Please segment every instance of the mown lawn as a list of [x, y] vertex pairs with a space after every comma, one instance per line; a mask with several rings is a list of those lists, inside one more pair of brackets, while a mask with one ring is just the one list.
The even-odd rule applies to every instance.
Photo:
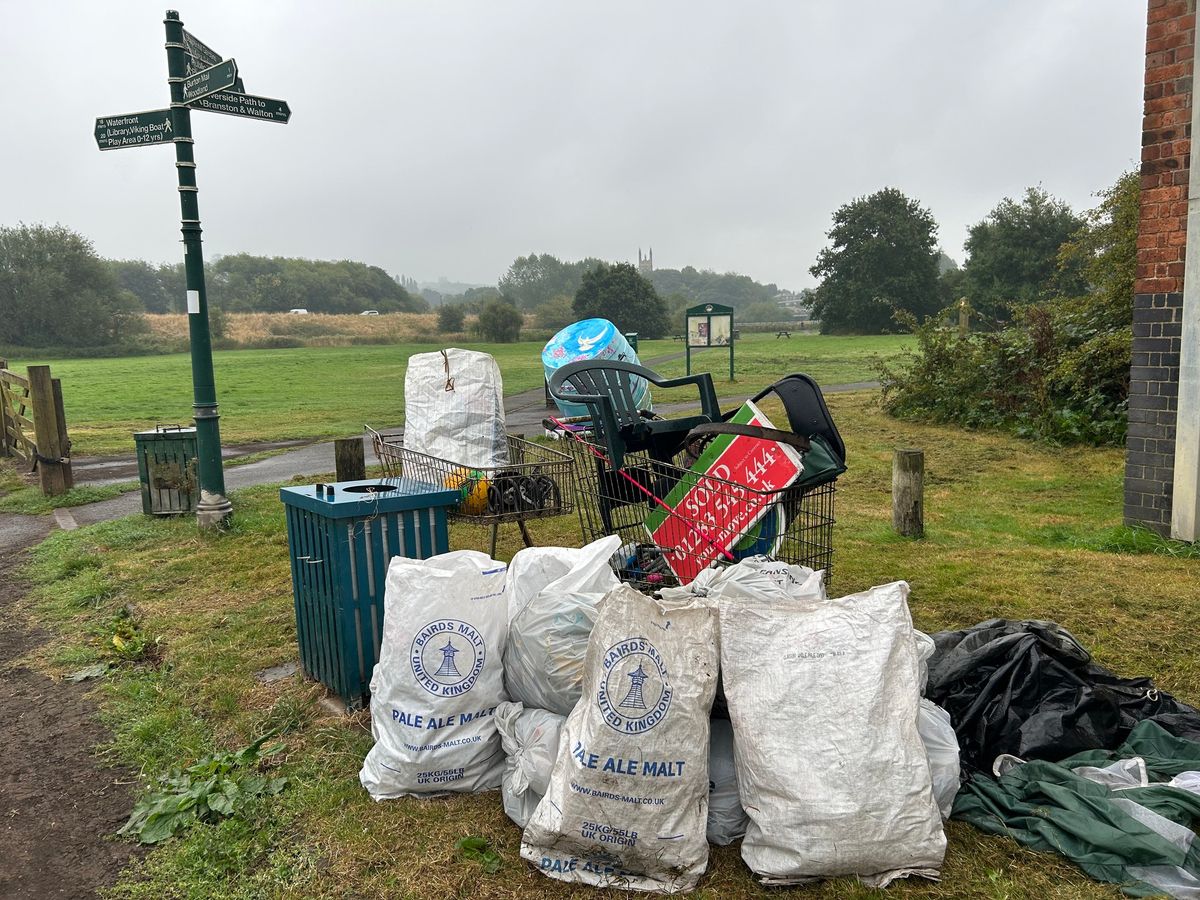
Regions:
[[[411, 343], [397, 345], [224, 351], [214, 353], [214, 367], [220, 405], [222, 440], [227, 444], [356, 434], [366, 423], [378, 428], [399, 425], [403, 420], [404, 378], [409, 355], [436, 350], [436, 345]], [[68, 428], [76, 455], [133, 453], [132, 433], [163, 423], [190, 423], [192, 394], [189, 356], [179, 354], [108, 359], [13, 360], [16, 370], [33, 363], [48, 363], [63, 385]], [[874, 355], [893, 356], [912, 342], [908, 336], [870, 337], [830, 337], [811, 334], [776, 340], [771, 334], [751, 334], [736, 345], [737, 383], [728, 384], [728, 356], [717, 350], [706, 350], [694, 358], [696, 371], [712, 368], [720, 396], [743, 397], [791, 371], [806, 371], [823, 384], [848, 383], [874, 378], [869, 359]], [[506, 395], [542, 386], [541, 341], [499, 345], [461, 344], [493, 354], [501, 367]], [[672, 376], [684, 373], [683, 345], [662, 340], [642, 342], [639, 356], [646, 362], [677, 354], [679, 358], [654, 364], [661, 373]], [[673, 392], [659, 399], [682, 399], [695, 393]]]
[[[97, 689], [114, 736], [112, 754], [150, 776], [219, 748], [235, 748], [276, 727], [287, 745], [277, 767], [292, 783], [281, 796], [256, 803], [244, 817], [193, 830], [153, 850], [143, 864], [126, 873], [112, 897], [581, 897], [606, 895], [549, 881], [518, 858], [520, 831], [503, 816], [498, 794], [373, 803], [358, 784], [357, 772], [371, 741], [367, 715], [338, 719], [317, 704], [322, 689], [299, 678], [261, 686], [252, 673], [297, 657], [283, 511], [273, 487], [236, 492], [236, 525], [227, 535], [199, 534], [191, 522], [133, 518], [53, 536], [36, 554], [33, 572], [40, 585], [26, 603], [27, 612], [59, 635], [36, 663], [60, 675], [107, 657], [115, 615], [128, 607], [155, 648], [143, 664], [122, 663]], [[1200, 633], [1196, 628], [1200, 559], [1153, 554], [1127, 555], [1095, 549], [1137, 542], [1120, 527], [1122, 453], [1118, 450], [1052, 449], [1003, 436], [897, 422], [875, 410], [871, 393], [833, 395], [828, 399], [848, 445], [850, 469], [839, 486], [834, 589], [839, 595], [902, 577], [914, 587], [910, 601], [916, 625], [927, 630], [966, 626], [995, 615], [1060, 620], [1105, 664], [1124, 675], [1147, 675], [1188, 702], [1200, 702]], [[1065, 861], [951, 822], [942, 883], [900, 882], [888, 894], [927, 897], [1050, 898], [1116, 897], [1116, 890], [1087, 880]], [[895, 447], [923, 447], [927, 458], [927, 539], [900, 540], [890, 531], [890, 458]], [[754, 882], [734, 847], [715, 850], [696, 897], [773, 897]], [[504, 860], [494, 876], [455, 855], [454, 842], [467, 834], [484, 836]], [[540, 543], [579, 541], [576, 521], [562, 518], [531, 526]], [[821, 898], [876, 896], [848, 879], [787, 892]], [[485, 547], [483, 529], [454, 528], [455, 547]], [[520, 545], [515, 527], [501, 531], [505, 559]], [[833, 697], [797, 697], [798, 715], [807, 703], [836, 703]]]

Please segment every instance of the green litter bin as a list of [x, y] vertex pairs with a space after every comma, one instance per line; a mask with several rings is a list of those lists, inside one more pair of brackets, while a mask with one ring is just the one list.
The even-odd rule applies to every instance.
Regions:
[[303, 671], [340, 696], [349, 710], [361, 709], [368, 703], [370, 681], [381, 647], [387, 569], [393, 556], [423, 559], [449, 551], [447, 511], [456, 508], [462, 498], [458, 490], [405, 478], [388, 478], [280, 488], [280, 498], [285, 507], [297, 634]]
[[192, 427], [158, 425], [155, 429], [134, 433], [142, 498], [143, 512], [148, 515], [179, 515], [193, 513], [198, 496], [196, 428]]
[[625, 332], [624, 336], [626, 340], [630, 345], [636, 354], [638, 351], [638, 346], [639, 332]]

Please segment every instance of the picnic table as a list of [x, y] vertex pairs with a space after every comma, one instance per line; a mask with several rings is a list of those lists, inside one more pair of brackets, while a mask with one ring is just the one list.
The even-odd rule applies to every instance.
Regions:
[[776, 339], [783, 337], [790, 339], [791, 332], [787, 330], [781, 330], [776, 332]]
[[685, 340], [685, 335], [677, 334], [672, 336], [672, 340], [682, 342]]

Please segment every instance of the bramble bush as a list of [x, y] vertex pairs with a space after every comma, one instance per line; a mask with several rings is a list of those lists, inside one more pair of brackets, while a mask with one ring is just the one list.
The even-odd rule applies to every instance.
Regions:
[[1017, 309], [1013, 326], [1000, 331], [977, 333], [962, 337], [935, 318], [919, 326], [911, 321], [918, 347], [895, 364], [878, 363], [884, 409], [896, 417], [959, 424], [969, 428], [994, 427], [1012, 431], [1021, 436], [1059, 443], [1121, 444], [1125, 436], [1131, 327], [1111, 329], [1080, 324], [1072, 308], [1078, 301], [1057, 301]]

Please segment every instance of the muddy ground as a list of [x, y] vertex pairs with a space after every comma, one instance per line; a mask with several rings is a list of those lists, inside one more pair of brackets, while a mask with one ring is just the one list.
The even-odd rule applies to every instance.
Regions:
[[97, 704], [86, 696], [95, 682], [77, 685], [52, 680], [31, 670], [19, 660], [47, 641], [46, 633], [28, 627], [14, 607], [27, 588], [16, 576], [28, 548], [48, 531], [49, 517], [0, 517], [0, 898], [93, 898], [97, 889], [114, 883], [120, 868], [138, 852], [132, 844], [112, 837], [131, 811], [133, 773], [106, 766], [95, 751], [109, 736], [97, 721]]

